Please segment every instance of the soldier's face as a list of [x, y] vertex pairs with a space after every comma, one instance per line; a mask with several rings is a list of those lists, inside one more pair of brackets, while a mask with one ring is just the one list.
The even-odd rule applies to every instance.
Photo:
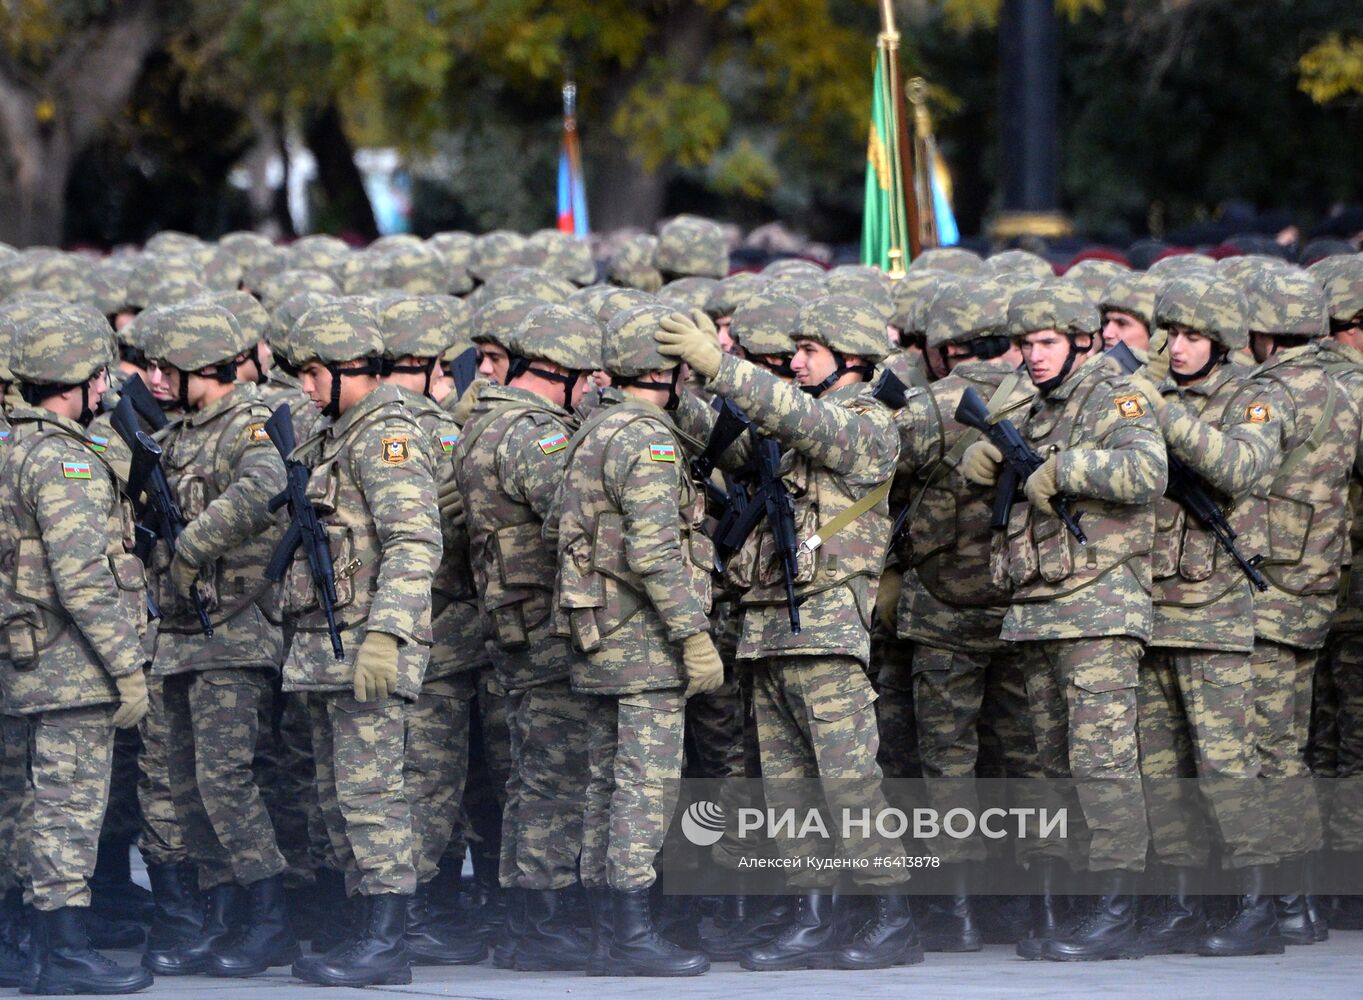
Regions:
[[477, 344], [478, 362], [478, 373], [484, 377], [492, 380], [501, 385], [505, 385], [509, 367], [509, 357], [507, 351], [495, 344], [487, 343]]
[[797, 348], [791, 362], [792, 369], [799, 384], [807, 386], [816, 386], [833, 373], [837, 366], [833, 353], [825, 346], [813, 340], [801, 339], [797, 341]]
[[1124, 343], [1130, 348], [1143, 351], [1148, 349], [1150, 341], [1149, 328], [1132, 314], [1115, 310], [1107, 310], [1103, 317], [1102, 337], [1105, 350], [1113, 347], [1119, 342]]
[[1068, 338], [1058, 331], [1053, 329], [1030, 332], [1021, 339], [1018, 345], [1033, 383], [1039, 385], [1059, 375], [1063, 368], [1070, 349]]
[[1169, 329], [1168, 346], [1171, 370], [1181, 375], [1190, 375], [1204, 368], [1209, 363], [1214, 345], [1212, 340], [1197, 331], [1175, 326]]
[[732, 316], [721, 316], [716, 320], [717, 338], [722, 351], [727, 354], [734, 353], [737, 345], [730, 333], [731, 322]]
[[333, 376], [330, 370], [323, 364], [314, 360], [301, 368], [299, 374], [299, 380], [302, 387], [309, 397], [316, 408], [320, 410], [330, 403]]
[[147, 374], [150, 379], [150, 388], [154, 397], [159, 401], [172, 401], [179, 399], [180, 381], [184, 376], [179, 370], [169, 365], [163, 366], [151, 362], [147, 370]]

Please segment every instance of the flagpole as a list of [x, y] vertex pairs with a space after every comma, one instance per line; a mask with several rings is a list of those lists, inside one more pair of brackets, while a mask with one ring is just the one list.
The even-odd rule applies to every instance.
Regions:
[[[891, 250], [892, 259], [898, 253], [900, 261], [891, 260], [891, 271], [903, 271], [907, 262], [902, 261], [905, 234], [910, 260], [921, 254], [922, 247], [918, 203], [913, 193], [913, 179], [916, 175], [913, 147], [910, 143], [905, 96], [899, 65], [898, 50], [900, 37], [896, 28], [892, 0], [881, 0], [882, 31], [878, 43], [886, 56], [886, 66], [891, 94], [890, 108], [894, 119], [892, 160], [893, 196], [900, 235], [897, 247]], [[905, 185], [905, 176], [911, 180]]]

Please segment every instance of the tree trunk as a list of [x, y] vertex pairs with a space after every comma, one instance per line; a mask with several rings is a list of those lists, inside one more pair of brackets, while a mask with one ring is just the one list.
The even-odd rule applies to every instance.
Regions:
[[341, 230], [367, 242], [376, 239], [379, 234], [375, 216], [354, 157], [354, 151], [345, 133], [339, 110], [334, 102], [329, 102], [326, 106], [309, 116], [304, 124], [305, 140], [316, 161], [319, 181], [326, 200], [326, 208]]

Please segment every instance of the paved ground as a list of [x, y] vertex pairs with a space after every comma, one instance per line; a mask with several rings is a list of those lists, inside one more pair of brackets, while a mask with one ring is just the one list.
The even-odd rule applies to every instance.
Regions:
[[1284, 956], [1213, 960], [1187, 956], [1146, 958], [1142, 960], [1070, 965], [1019, 961], [1010, 948], [999, 946], [971, 956], [930, 955], [923, 965], [880, 972], [747, 973], [735, 964], [717, 964], [707, 976], [686, 980], [587, 978], [579, 974], [528, 974], [498, 970], [489, 966], [415, 969], [412, 985], [361, 990], [318, 989], [293, 981], [282, 969], [270, 976], [241, 981], [202, 978], [160, 979], [146, 995], [169, 1000], [338, 1000], [382, 993], [481, 1000], [545, 1000], [552, 997], [582, 997], [591, 1000], [656, 1000], [660, 997], [718, 1000], [807, 998], [811, 1000], [855, 994], [857, 1000], [903, 1000], [907, 997], [993, 1000], [1043, 996], [1047, 1000], [1128, 1000], [1232, 997], [1239, 1000], [1317, 1000], [1363, 996], [1363, 932], [1336, 932], [1328, 943], [1302, 948], [1289, 948]]

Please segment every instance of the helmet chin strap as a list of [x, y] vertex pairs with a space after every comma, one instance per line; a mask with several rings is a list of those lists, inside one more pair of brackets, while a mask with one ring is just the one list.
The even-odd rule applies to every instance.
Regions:
[[[1069, 351], [1060, 371], [1057, 375], [1040, 383], [1036, 383], [1036, 388], [1044, 396], [1064, 382], [1071, 372], [1078, 355], [1077, 347], [1074, 334], [1067, 334], [1066, 338], [1069, 346]], [[1090, 350], [1093, 344], [1090, 340]]]
[[639, 388], [668, 391], [668, 399], [662, 408], [669, 411], [675, 410], [680, 401], [679, 384], [681, 371], [679, 366], [672, 368], [669, 382], [660, 382], [652, 380], [643, 380], [636, 377], [616, 378], [614, 384], [620, 386], [634, 386]]
[[868, 381], [874, 373], [874, 366], [863, 364], [857, 364], [849, 365], [845, 355], [839, 352], [832, 352], [837, 366], [826, 378], [816, 385], [800, 387], [814, 398], [819, 398], [835, 384], [844, 374], [851, 373], [861, 374], [863, 381]]
[[392, 374], [421, 374], [424, 378], [422, 395], [431, 399], [431, 381], [435, 364], [438, 363], [438, 358], [429, 358], [424, 365], [398, 365], [386, 360], [381, 362], [380, 374], [384, 376]]
[[340, 391], [341, 381], [343, 377], [375, 376], [381, 373], [381, 365], [377, 359], [368, 358], [362, 366], [355, 368], [341, 368], [337, 362], [328, 362], [324, 364], [332, 376], [331, 390], [329, 402], [322, 410], [323, 415], [334, 420], [340, 417]]
[[1225, 348], [1212, 351], [1207, 362], [1197, 371], [1186, 375], [1175, 371], [1171, 367], [1170, 374], [1176, 384], [1182, 386], [1197, 382], [1206, 377], [1213, 369], [1227, 358], [1228, 352]]
[[568, 369], [564, 372], [553, 372], [533, 366], [533, 360], [519, 355], [511, 355], [507, 379], [508, 384], [525, 374], [532, 374], [541, 379], [559, 384], [563, 387], [562, 406], [564, 410], [571, 410], [572, 406], [570, 402], [572, 393], [578, 382], [588, 374], [585, 370], [575, 369]]

